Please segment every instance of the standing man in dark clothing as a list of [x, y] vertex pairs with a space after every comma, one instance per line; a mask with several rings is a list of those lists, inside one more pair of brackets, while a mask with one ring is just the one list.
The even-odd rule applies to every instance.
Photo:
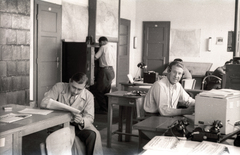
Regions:
[[115, 73], [113, 67], [114, 63], [114, 55], [113, 50], [110, 44], [108, 44], [108, 39], [105, 37], [103, 36], [98, 39], [100, 47], [98, 51], [95, 55], [95, 60], [99, 59], [99, 66], [100, 68], [98, 74], [96, 88], [97, 86], [97, 90], [95, 94], [94, 92], [94, 95], [98, 104], [100, 108], [99, 110], [106, 113], [108, 109], [108, 99], [105, 95], [105, 94], [110, 92], [111, 88], [112, 81], [115, 77]]

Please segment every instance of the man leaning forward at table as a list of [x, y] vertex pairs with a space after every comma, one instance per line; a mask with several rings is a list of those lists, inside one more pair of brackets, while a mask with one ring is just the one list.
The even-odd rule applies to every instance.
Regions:
[[[103, 154], [102, 150], [102, 146], [100, 134], [98, 130], [93, 126], [94, 116], [94, 98], [91, 92], [85, 89], [88, 79], [85, 73], [75, 73], [71, 78], [68, 83], [64, 83], [60, 82], [54, 85], [49, 91], [45, 93], [44, 97], [41, 103], [41, 107], [50, 109], [61, 110], [61, 109], [56, 107], [51, 107], [51, 102], [58, 102], [63, 103], [79, 110], [80, 110], [80, 114], [73, 114], [73, 119], [70, 124], [75, 127], [75, 133], [78, 138], [85, 144], [86, 149], [86, 154], [89, 155], [96, 154], [101, 155]], [[76, 145], [76, 140], [75, 143]]]
[[[183, 89], [182, 85], [178, 82], [180, 81], [184, 71], [183, 72], [184, 67], [183, 62], [174, 61], [170, 63], [168, 67], [167, 76], [158, 81], [155, 82], [148, 92], [145, 98], [144, 103], [144, 110], [148, 113], [155, 114], [159, 114], [162, 116], [175, 116], [180, 115], [193, 114], [194, 110], [195, 100], [189, 96], [187, 92]], [[177, 108], [180, 106], [184, 106], [187, 108], [181, 108], [183, 109]]]

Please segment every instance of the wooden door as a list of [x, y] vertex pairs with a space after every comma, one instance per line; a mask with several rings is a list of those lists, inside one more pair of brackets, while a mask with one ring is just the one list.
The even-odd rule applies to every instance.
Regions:
[[35, 19], [36, 43], [35, 49], [36, 61], [35, 75], [36, 77], [36, 102], [39, 104], [41, 101], [45, 92], [49, 90], [54, 84], [60, 81], [61, 73], [60, 71], [61, 67], [60, 61], [61, 59], [61, 24], [62, 10], [60, 5], [39, 1], [35, 1], [35, 13], [36, 21]]
[[123, 82], [128, 81], [127, 75], [129, 72], [129, 59], [130, 35], [130, 20], [122, 19], [120, 19], [120, 24], [119, 39], [118, 48], [117, 65], [117, 87], [119, 83], [119, 82]]
[[166, 66], [165, 66], [169, 61], [169, 51], [170, 31], [170, 22], [143, 22], [143, 29], [144, 33], [143, 44], [143, 61], [147, 66], [147, 70], [149, 71], [153, 71], [157, 72], [161, 75], [164, 70]]

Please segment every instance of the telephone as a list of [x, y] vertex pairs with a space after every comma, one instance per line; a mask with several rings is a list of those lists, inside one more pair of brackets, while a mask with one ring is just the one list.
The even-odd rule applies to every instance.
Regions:
[[220, 128], [224, 127], [223, 126], [222, 122], [218, 120], [215, 120], [212, 125], [207, 125], [202, 128], [200, 127], [195, 128], [191, 134], [191, 137], [193, 141], [200, 141], [200, 142], [204, 140], [215, 142], [217, 142], [220, 138]]

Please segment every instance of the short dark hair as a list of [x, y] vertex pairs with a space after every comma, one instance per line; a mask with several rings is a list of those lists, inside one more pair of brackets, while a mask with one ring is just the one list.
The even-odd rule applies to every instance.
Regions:
[[104, 36], [103, 36], [98, 39], [99, 43], [102, 41], [108, 41], [108, 39]]
[[183, 60], [179, 58], [177, 58], [173, 60], [176, 61], [183, 62]]
[[183, 69], [184, 69], [184, 64], [182, 62], [178, 61], [173, 61], [169, 64], [168, 68], [168, 72], [171, 72], [172, 66], [177, 66]]
[[71, 77], [70, 81], [73, 82], [74, 81], [79, 84], [87, 83], [88, 79], [87, 75], [85, 73], [79, 72], [80, 73], [76, 73]]

